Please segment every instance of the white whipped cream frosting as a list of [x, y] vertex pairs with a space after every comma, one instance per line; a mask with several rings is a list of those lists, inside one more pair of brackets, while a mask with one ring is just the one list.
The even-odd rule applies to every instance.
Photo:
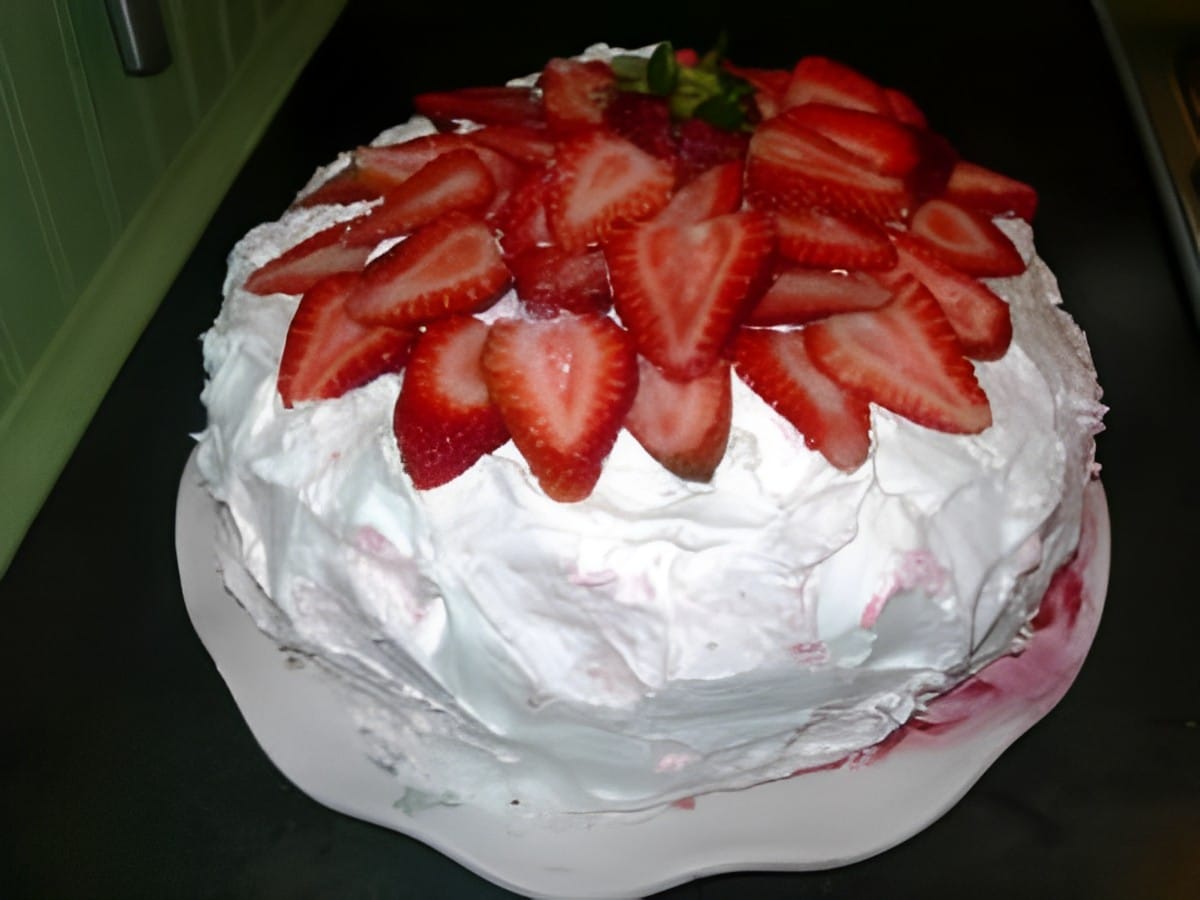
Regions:
[[[1073, 553], [1103, 407], [1085, 338], [1064, 312], [1053, 276], [1035, 253], [1027, 224], [998, 220], [1031, 265], [1020, 277], [988, 282], [1012, 306], [1015, 340], [1002, 360], [975, 366], [991, 404], [995, 425], [975, 437], [940, 434], [873, 407], [871, 459], [852, 475], [831, 467], [792, 427], [736, 378], [730, 448], [709, 484], [682, 482], [657, 463], [623, 431], [590, 499], [565, 505], [546, 498], [511, 442], [444, 487], [418, 492], [403, 472], [390, 425], [402, 375], [388, 375], [337, 399], [283, 409], [275, 384], [281, 349], [298, 297], [250, 295], [241, 288], [250, 272], [312, 233], [370, 207], [356, 204], [291, 211], [249, 233], [231, 252], [223, 308], [204, 340], [209, 425], [199, 439], [198, 464], [229, 525], [220, 542], [225, 567], [243, 566], [263, 590], [238, 596], [256, 623], [282, 645], [318, 660], [342, 680], [366, 750], [410, 787], [444, 799], [526, 812], [592, 812], [643, 809], [706, 791], [742, 787], [828, 763], [878, 742], [935, 696], [1001, 655], [1019, 650], [1050, 577]], [[419, 118], [376, 139], [389, 144], [433, 129]], [[520, 314], [510, 294], [488, 316]]]

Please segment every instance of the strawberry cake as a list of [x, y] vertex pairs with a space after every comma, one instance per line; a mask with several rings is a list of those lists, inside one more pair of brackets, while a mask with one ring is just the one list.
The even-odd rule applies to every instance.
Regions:
[[197, 463], [223, 517], [218, 552], [226, 573], [246, 572], [261, 589], [238, 596], [261, 630], [335, 676], [369, 753], [418, 798], [545, 814], [643, 811], [707, 791], [737, 789], [838, 760], [880, 742], [928, 702], [1000, 656], [1020, 652], [1051, 575], [1073, 555], [1103, 409], [1089, 350], [1032, 243], [1033, 189], [957, 153], [905, 94], [825, 57], [805, 57], [789, 70], [753, 69], [664, 45], [628, 54], [599, 46], [504, 86], [419, 95], [414, 118], [323, 168], [279, 220], [255, 228], [232, 250], [222, 310], [204, 340], [208, 426], [199, 439]]

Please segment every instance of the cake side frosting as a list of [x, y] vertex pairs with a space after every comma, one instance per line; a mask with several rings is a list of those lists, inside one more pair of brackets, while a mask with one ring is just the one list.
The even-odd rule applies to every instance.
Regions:
[[[386, 375], [337, 399], [283, 408], [275, 385], [280, 353], [298, 297], [250, 295], [243, 286], [248, 274], [310, 235], [370, 208], [363, 204], [298, 209], [252, 231], [231, 253], [223, 310], [204, 340], [209, 424], [200, 441], [197, 461], [227, 525], [220, 548], [225, 567], [244, 566], [264, 593], [240, 597], [259, 626], [283, 645], [312, 656], [347, 683], [352, 711], [378, 761], [397, 770], [402, 783], [460, 802], [559, 812], [643, 809], [704, 791], [742, 787], [830, 762], [882, 740], [930, 699], [1001, 655], [1018, 650], [1049, 579], [1073, 551], [1102, 408], [1085, 339], [1063, 311], [1054, 278], [1035, 254], [1030, 228], [1017, 220], [997, 220], [1030, 265], [1023, 275], [988, 282], [1012, 307], [1015, 339], [1002, 360], [975, 364], [995, 422], [978, 436], [940, 434], [873, 406], [871, 459], [851, 474], [832, 467], [775, 410], [735, 378], [730, 445], [710, 483], [682, 482], [622, 431], [590, 498], [567, 505], [548, 498], [511, 442], [442, 487], [418, 492], [404, 473], [390, 421], [403, 376]], [[376, 141], [392, 143], [434, 130], [419, 118]], [[511, 293], [482, 318], [521, 315]]]

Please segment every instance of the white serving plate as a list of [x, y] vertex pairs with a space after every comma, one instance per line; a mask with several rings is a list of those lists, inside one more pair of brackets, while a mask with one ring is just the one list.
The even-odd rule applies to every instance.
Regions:
[[[183, 474], [177, 503], [176, 546], [183, 593], [193, 625], [217, 665], [249, 727], [268, 757], [297, 787], [327, 807], [413, 836], [495, 883], [531, 897], [612, 898], [640, 896], [709, 874], [735, 870], [807, 870], [833, 868], [877, 854], [922, 830], [952, 807], [1008, 746], [1053, 708], [1076, 677], [1096, 633], [1106, 592], [1110, 554], [1110, 528], [1104, 490], [1094, 481], [1085, 494], [1084, 525], [1079, 551], [1047, 592], [1031, 644], [1020, 656], [1001, 659], [932, 704], [926, 713], [885, 742], [842, 763], [748, 789], [700, 796], [691, 808], [672, 807], [654, 816], [593, 818], [586, 828], [501, 814], [465, 805], [414, 810], [404, 802], [405, 786], [370, 760], [329, 676], [316, 666], [301, 664], [258, 630], [224, 585], [214, 552], [219, 513], [202, 485], [192, 456]], [[244, 575], [234, 579], [237, 593], [258, 588]]]

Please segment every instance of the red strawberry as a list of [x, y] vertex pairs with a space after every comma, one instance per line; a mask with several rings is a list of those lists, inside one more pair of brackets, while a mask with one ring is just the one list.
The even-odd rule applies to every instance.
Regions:
[[783, 108], [787, 109], [809, 103], [821, 103], [885, 114], [891, 110], [883, 89], [873, 81], [850, 67], [824, 57], [810, 56], [800, 60], [794, 68], [784, 99]]
[[1036, 212], [1038, 200], [1037, 192], [1027, 184], [969, 162], [959, 161], [950, 174], [944, 197], [962, 206], [970, 207], [990, 216], [1015, 216], [1031, 222]]
[[908, 95], [896, 89], [890, 88], [883, 88], [889, 110], [891, 116], [898, 121], [918, 129], [924, 129], [928, 126], [925, 114]]
[[340, 222], [313, 235], [264, 265], [249, 276], [245, 284], [245, 290], [262, 296], [274, 293], [302, 294], [327, 276], [338, 273], [357, 272], [363, 269], [370, 254], [371, 247], [347, 246], [342, 240], [350, 223]]
[[514, 189], [503, 206], [494, 217], [501, 234], [500, 241], [506, 255], [516, 255], [532, 247], [551, 244], [554, 240], [549, 228], [546, 209], [552, 188], [554, 173], [552, 169], [529, 171]]
[[450, 314], [476, 311], [493, 303], [509, 283], [510, 275], [501, 258], [491, 231], [485, 224], [462, 213], [452, 212], [427, 225], [373, 261], [364, 271], [360, 283], [347, 300], [347, 312], [364, 323], [398, 326], [414, 325]]
[[517, 162], [530, 165], [541, 166], [553, 158], [555, 144], [545, 130], [520, 126], [492, 125], [469, 132], [464, 136], [474, 144], [492, 149]]
[[551, 129], [565, 133], [583, 126], [598, 125], [604, 121], [604, 111], [616, 92], [616, 79], [609, 65], [601, 61], [585, 61], [556, 58], [550, 60], [543, 69], [539, 82], [541, 88], [546, 120]]
[[886, 115], [818, 103], [811, 103], [788, 111], [788, 121], [819, 133], [861, 159], [871, 170], [887, 175], [904, 176], [912, 172], [920, 160], [920, 144], [913, 130]]
[[777, 213], [775, 219], [780, 254], [793, 262], [810, 267], [862, 270], [888, 269], [895, 265], [896, 253], [885, 230], [869, 220], [842, 217], [816, 210], [800, 210], [795, 212]]
[[589, 244], [603, 242], [619, 224], [641, 220], [652, 216], [667, 204], [675, 180], [671, 167], [622, 138], [597, 130], [560, 144], [556, 156], [556, 177], [551, 189], [548, 205], [548, 220], [552, 232], [561, 246], [568, 250], [579, 249]]
[[538, 320], [503, 319], [493, 323], [484, 351], [483, 366], [491, 398], [499, 408], [511, 436], [545, 493], [554, 500], [573, 503], [590, 495], [635, 396], [637, 387], [637, 360], [629, 336], [608, 317], [595, 313]]
[[490, 203], [495, 192], [495, 183], [490, 173], [473, 150], [460, 149], [438, 156], [384, 196], [383, 203], [348, 227], [344, 241], [349, 246], [365, 245], [373, 247], [385, 238], [405, 235], [452, 210], [478, 210]]
[[958, 153], [944, 137], [928, 130], [913, 130], [919, 145], [920, 161], [913, 171], [906, 177], [906, 182], [917, 204], [942, 193], [958, 160]]
[[670, 161], [674, 164], [677, 154], [670, 111], [666, 98], [653, 95], [622, 91], [617, 93], [605, 111], [605, 123], [610, 130], [655, 157]]
[[611, 305], [611, 292], [608, 281], [607, 267], [603, 252], [598, 249], [573, 252], [550, 246], [531, 248], [507, 260], [513, 276], [518, 297], [535, 316], [550, 316], [562, 311], [581, 313], [593, 311], [606, 312]]
[[417, 339], [411, 351], [394, 414], [394, 430], [403, 464], [417, 489], [428, 489], [444, 484], [470, 468], [481, 456], [496, 449], [508, 440], [508, 433], [498, 409], [491, 403], [480, 362], [489, 327], [470, 316], [453, 316], [429, 324]]
[[890, 291], [868, 275], [859, 272], [845, 273], [806, 269], [790, 269], [782, 272], [745, 319], [745, 324], [755, 326], [798, 325], [839, 313], [878, 308], [886, 303], [891, 297]]
[[421, 136], [395, 144], [359, 147], [354, 152], [354, 164], [359, 170], [377, 181], [393, 187], [403, 182], [440, 155], [457, 150], [470, 149], [474, 146], [463, 134], [439, 134]]
[[898, 251], [898, 264], [892, 272], [880, 273], [879, 278], [887, 284], [895, 286], [906, 276], [914, 277], [926, 286], [942, 308], [959, 339], [965, 355], [978, 360], [994, 360], [1003, 356], [1011, 342], [1012, 328], [1009, 305], [977, 279], [958, 270], [946, 263], [921, 239], [907, 234], [895, 233], [892, 237]]
[[792, 120], [788, 111], [761, 124], [751, 139], [748, 156], [746, 190], [748, 201], [760, 208], [793, 211], [802, 211], [814, 207], [845, 215], [862, 216], [884, 223], [906, 219], [912, 203], [910, 192], [903, 179], [871, 171], [858, 157], [837, 144]]
[[730, 73], [746, 81], [755, 88], [755, 103], [763, 119], [770, 118], [782, 111], [784, 99], [793, 74], [789, 71], [781, 69], [768, 69], [737, 66], [727, 61], [722, 64]]
[[325, 204], [346, 205], [354, 202], [378, 199], [395, 183], [391, 178], [381, 178], [375, 173], [362, 169], [352, 160], [350, 164], [305, 195], [297, 199], [293, 205], [300, 207], [312, 207]]
[[697, 51], [692, 48], [680, 48], [675, 50], [675, 59], [678, 65], [682, 67], [695, 68], [700, 62], [700, 57]]
[[536, 127], [544, 122], [543, 108], [532, 89], [523, 87], [476, 87], [444, 92], [434, 92], [417, 95], [414, 99], [415, 110], [435, 122], [442, 130], [452, 126], [456, 121], [467, 120], [483, 125], [498, 124]]
[[688, 380], [712, 368], [732, 332], [763, 289], [775, 245], [770, 219], [761, 213], [748, 212], [717, 217], [694, 225], [662, 225], [653, 223], [620, 232], [612, 238], [606, 250], [616, 311], [635, 339], [639, 352], [673, 379]]
[[676, 192], [666, 207], [653, 220], [660, 224], [690, 224], [737, 211], [741, 207], [743, 166], [738, 160], [717, 165], [695, 178]]
[[992, 421], [989, 403], [943, 311], [925, 287], [912, 278], [897, 286], [892, 301], [877, 310], [842, 314], [816, 322], [803, 329], [806, 348], [815, 365], [843, 387], [918, 424], [944, 432], [974, 434], [986, 429]]
[[729, 363], [723, 360], [718, 361], [711, 370], [687, 382], [671, 381], [643, 357], [639, 357], [639, 378], [636, 398], [625, 421], [625, 426], [649, 454], [675, 475], [686, 480], [709, 481], [724, 455], [728, 441], [732, 416], [732, 398]]
[[697, 118], [690, 118], [678, 123], [676, 139], [679, 159], [679, 179], [685, 183], [715, 165], [732, 161], [743, 161], [746, 155], [749, 139], [747, 133], [723, 129]]
[[1026, 265], [1019, 252], [1006, 235], [997, 228], [986, 215], [942, 199], [926, 201], [914, 214], [910, 226], [912, 234], [925, 240], [943, 260], [968, 274], [979, 276], [1011, 276], [1024, 272]]
[[281, 360], [277, 384], [284, 406], [290, 408], [300, 401], [335, 398], [387, 372], [398, 371], [403, 367], [413, 335], [411, 331], [360, 324], [345, 313], [345, 300], [360, 278], [355, 274], [339, 274], [327, 277], [303, 295], [290, 324]]
[[493, 213], [507, 198], [508, 194], [521, 177], [521, 166], [501, 153], [475, 142], [464, 134], [432, 134], [396, 144], [373, 147], [360, 147], [355, 152], [355, 165], [377, 182], [390, 182], [391, 186], [398, 186], [437, 157], [462, 149], [472, 150], [488, 170], [495, 185], [495, 193], [489, 213]]
[[866, 460], [870, 449], [870, 414], [868, 402], [843, 388], [817, 368], [809, 358], [803, 331], [783, 331], [742, 329], [733, 343], [734, 366], [739, 377], [803, 435], [806, 446], [819, 452], [834, 466], [844, 471], [854, 471]]

